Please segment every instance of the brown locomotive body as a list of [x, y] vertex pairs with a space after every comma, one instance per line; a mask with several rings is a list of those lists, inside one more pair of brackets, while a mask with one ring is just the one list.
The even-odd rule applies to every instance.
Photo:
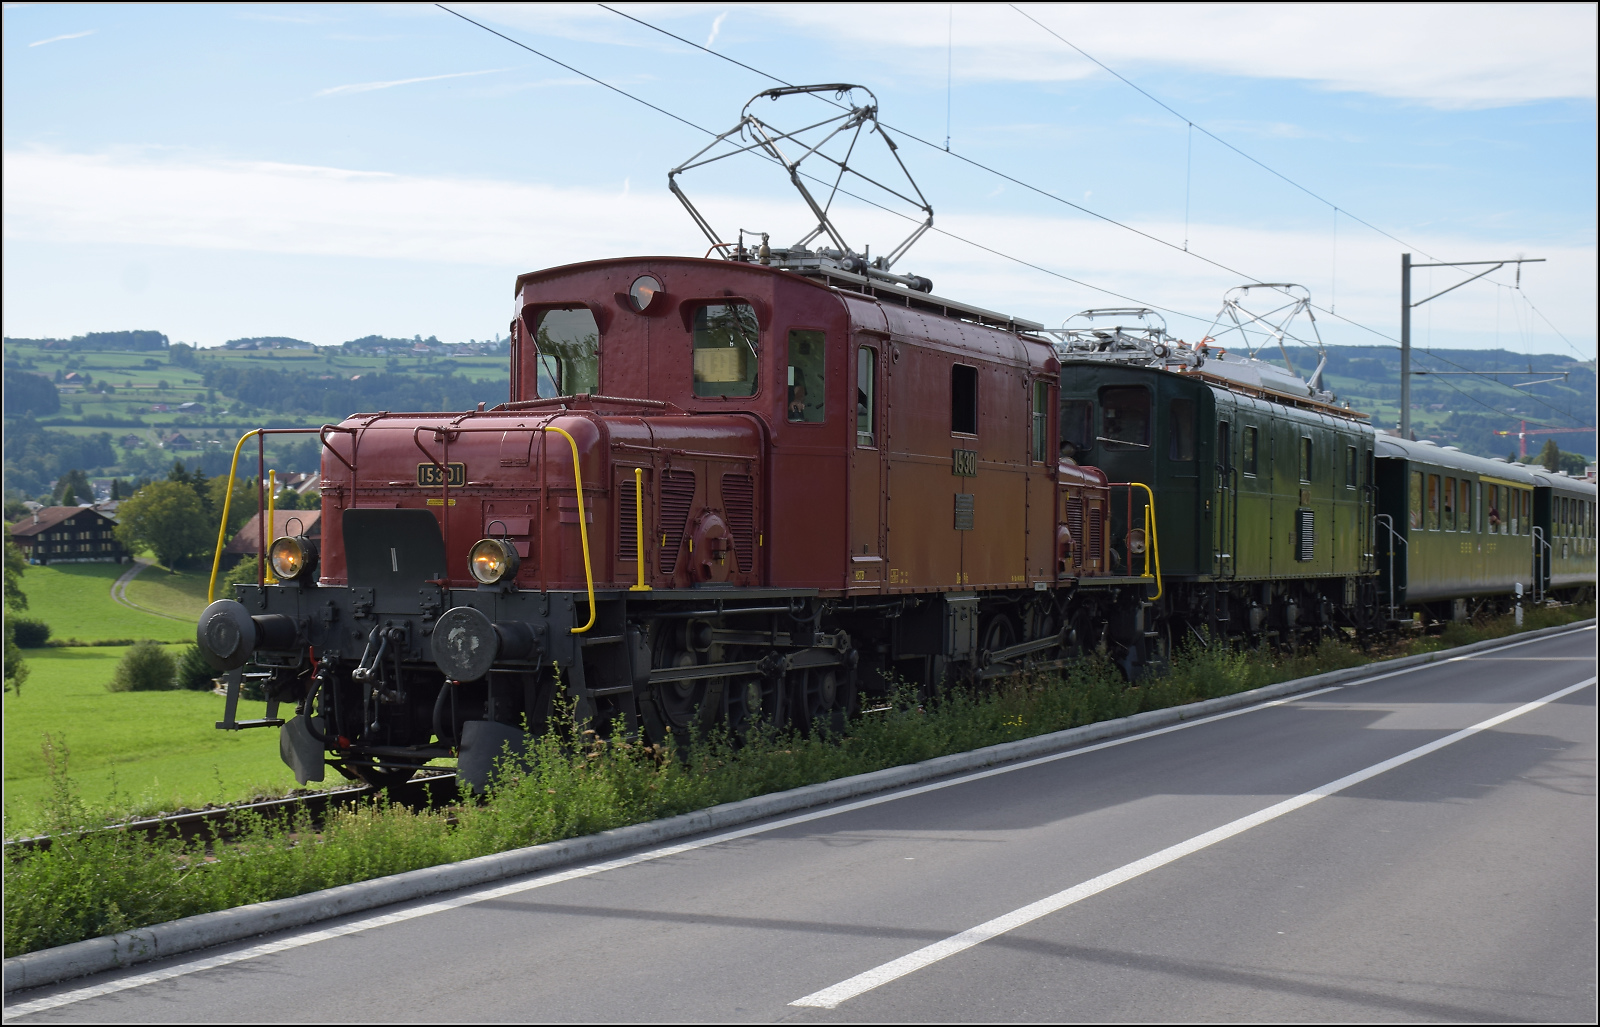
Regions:
[[[253, 660], [275, 694], [298, 705], [284, 732], [284, 758], [304, 777], [319, 777], [326, 753], [339, 768], [379, 781], [456, 751], [468, 778], [481, 779], [490, 752], [540, 726], [559, 694], [602, 725], [620, 717], [653, 733], [758, 719], [807, 727], [848, 715], [860, 687], [882, 691], [894, 677], [933, 683], [1062, 655], [1076, 643], [1068, 597], [1085, 582], [1119, 583], [1080, 608], [1079, 621], [1145, 587], [1141, 580], [1108, 577], [1109, 486], [1100, 472], [1057, 460], [1058, 363], [1051, 346], [1022, 322], [838, 272], [807, 275], [747, 262], [661, 257], [596, 261], [522, 276], [517, 283], [509, 402], [486, 411], [358, 415], [324, 431], [322, 565], [296, 582], [242, 588], [239, 604], [214, 603], [199, 632], [219, 666]], [[506, 554], [494, 581], [473, 572], [480, 539]]]

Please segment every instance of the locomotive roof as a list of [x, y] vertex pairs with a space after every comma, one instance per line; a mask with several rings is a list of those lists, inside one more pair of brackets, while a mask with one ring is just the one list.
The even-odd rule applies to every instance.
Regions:
[[513, 295], [520, 295], [526, 283], [586, 270], [629, 265], [669, 263], [705, 266], [736, 267], [744, 271], [775, 276], [829, 290], [856, 294], [879, 301], [1016, 333], [1040, 330], [1043, 324], [927, 293], [918, 292], [897, 284], [879, 281], [841, 269], [823, 266], [792, 269], [747, 262], [676, 256], [633, 256], [574, 263], [522, 274], [517, 277]]

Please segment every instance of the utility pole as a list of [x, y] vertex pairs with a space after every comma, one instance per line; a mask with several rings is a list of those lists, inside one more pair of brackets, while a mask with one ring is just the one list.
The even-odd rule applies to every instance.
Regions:
[[[1423, 264], [1413, 264], [1409, 253], [1401, 254], [1401, 406], [1400, 429], [1401, 436], [1409, 440], [1411, 435], [1411, 359], [1411, 310], [1491, 273], [1508, 264], [1516, 264], [1519, 284], [1521, 263], [1545, 262], [1545, 258], [1514, 258], [1497, 261], [1471, 261]], [[1411, 271], [1415, 268], [1483, 266], [1492, 265], [1484, 271], [1414, 303], [1411, 300]]]

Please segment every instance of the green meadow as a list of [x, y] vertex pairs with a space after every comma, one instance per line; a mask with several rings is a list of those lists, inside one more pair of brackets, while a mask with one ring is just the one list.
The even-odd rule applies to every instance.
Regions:
[[[279, 758], [275, 729], [223, 732], [213, 726], [222, 716], [223, 698], [207, 692], [183, 691], [111, 693], [105, 687], [127, 646], [71, 646], [23, 650], [30, 673], [21, 693], [4, 695], [4, 830], [7, 838], [28, 834], [35, 826], [40, 800], [47, 795], [51, 784], [42, 748], [46, 735], [69, 756], [67, 771], [90, 806], [123, 812], [153, 812], [290, 791], [296, 783]], [[80, 564], [29, 567], [21, 582], [30, 602], [24, 615], [48, 622], [55, 640], [153, 639], [170, 644], [175, 658], [193, 638], [195, 620], [204, 606], [208, 574], [199, 571], [171, 574], [156, 566], [145, 570], [126, 590], [130, 601], [168, 617], [129, 608], [112, 600], [111, 587], [128, 565]], [[240, 718], [261, 717], [264, 704], [241, 703]]]

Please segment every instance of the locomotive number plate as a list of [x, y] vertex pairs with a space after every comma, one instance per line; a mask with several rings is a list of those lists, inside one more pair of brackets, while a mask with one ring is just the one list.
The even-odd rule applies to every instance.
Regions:
[[[417, 486], [424, 488], [444, 488], [444, 477], [439, 466], [431, 463], [420, 463], [417, 467]], [[449, 486], [453, 488], [465, 486], [467, 478], [465, 463], [453, 462], [448, 465], [449, 471]]]
[[977, 477], [977, 451], [962, 449], [953, 449], [952, 454], [952, 472], [954, 476], [971, 477]]

